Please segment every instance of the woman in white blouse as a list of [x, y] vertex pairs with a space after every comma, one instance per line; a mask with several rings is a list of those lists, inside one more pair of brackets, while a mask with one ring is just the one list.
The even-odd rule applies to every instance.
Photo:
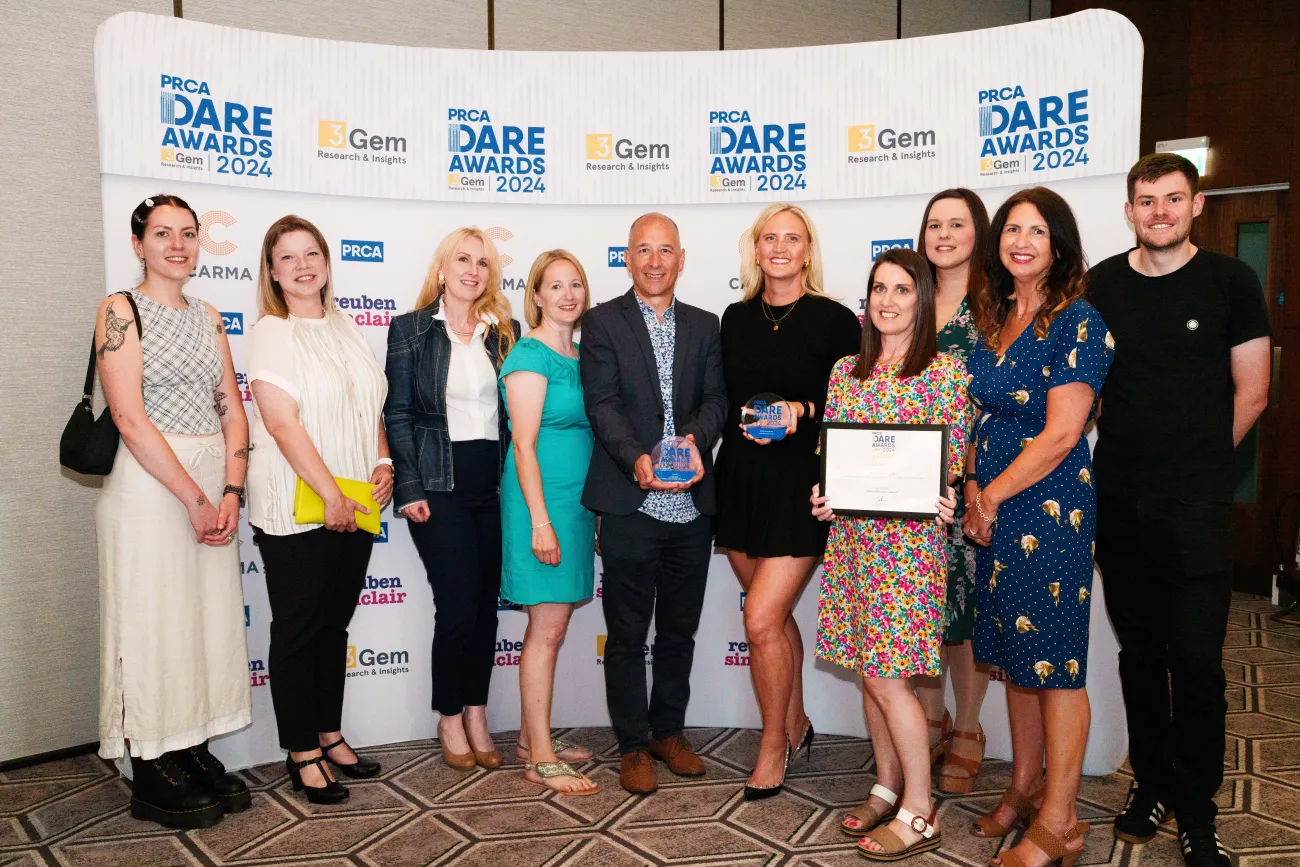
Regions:
[[439, 713], [438, 731], [445, 762], [456, 769], [497, 768], [502, 760], [488, 730], [485, 709], [493, 663], [502, 559], [502, 535], [498, 491], [509, 434], [496, 383], [498, 369], [520, 333], [501, 288], [500, 258], [490, 239], [479, 229], [462, 227], [440, 242], [413, 311], [391, 319], [388, 335], [387, 372], [390, 388], [384, 414], [396, 468], [396, 508], [410, 520], [410, 533], [428, 573], [435, 601], [432, 708]]
[[[380, 772], [379, 763], [357, 757], [340, 734], [349, 624], [362, 589], [375, 536], [357, 529], [356, 513], [370, 510], [344, 495], [335, 479], [370, 480], [373, 498], [382, 506], [392, 497], [393, 476], [381, 413], [387, 390], [386, 378], [354, 322], [334, 308], [328, 245], [318, 228], [293, 214], [274, 222], [264, 238], [259, 278], [259, 319], [251, 331], [248, 360], [254, 410], [248, 479], [249, 521], [262, 556], [272, 617], [269, 657], [272, 696], [281, 746], [290, 753], [286, 763], [295, 790], [305, 789], [310, 802], [334, 804], [349, 794], [333, 777], [325, 760], [351, 778], [372, 777]], [[325, 500], [325, 523], [295, 523], [295, 488], [299, 477]]]

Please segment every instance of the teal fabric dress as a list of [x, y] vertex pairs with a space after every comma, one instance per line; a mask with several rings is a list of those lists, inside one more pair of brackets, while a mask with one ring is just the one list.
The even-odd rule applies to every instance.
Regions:
[[518, 341], [501, 366], [498, 383], [509, 412], [504, 378], [514, 371], [531, 371], [547, 377], [547, 388], [536, 447], [547, 511], [561, 548], [559, 566], [544, 565], [532, 554], [532, 520], [520, 485], [513, 449], [508, 450], [501, 488], [503, 556], [501, 596], [514, 604], [575, 603], [593, 596], [595, 516], [581, 504], [581, 495], [593, 447], [593, 436], [584, 406], [578, 360], [562, 356], [539, 340], [525, 337]]

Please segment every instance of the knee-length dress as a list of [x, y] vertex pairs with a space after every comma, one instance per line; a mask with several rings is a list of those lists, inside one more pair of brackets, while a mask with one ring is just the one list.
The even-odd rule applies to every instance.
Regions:
[[515, 604], [574, 603], [593, 597], [595, 515], [581, 504], [581, 495], [593, 447], [593, 435], [584, 407], [578, 359], [564, 357], [539, 340], [527, 337], [519, 339], [501, 366], [498, 382], [508, 409], [504, 379], [515, 371], [530, 371], [546, 376], [547, 385], [536, 449], [548, 517], [559, 541], [561, 560], [557, 566], [543, 564], [532, 554], [532, 521], [519, 481], [513, 449], [508, 452], [501, 484], [501, 502], [503, 549], [501, 597]]
[[[1037, 688], [1075, 688], [1085, 686], [1087, 660], [1096, 506], [1089, 447], [1082, 434], [1067, 456], [1045, 478], [999, 505], [992, 546], [978, 551], [974, 651], [977, 662], [995, 665], [1017, 686]], [[1086, 383], [1098, 395], [1113, 358], [1113, 341], [1097, 311], [1081, 298], [1056, 315], [1045, 338], [1036, 337], [1032, 324], [999, 357], [981, 340], [969, 360], [970, 396], [978, 411], [972, 441], [976, 451], [976, 470], [981, 490], [1004, 471], [1046, 424], [1048, 390], [1075, 382]]]
[[[816, 656], [870, 677], [898, 678], [939, 674], [946, 590], [946, 555], [944, 527], [936, 521], [835, 517], [825, 552], [820, 590]], [[877, 365], [865, 382], [853, 376], [857, 355], [838, 361], [828, 388], [824, 421], [935, 424], [950, 425], [949, 473], [960, 474], [964, 465], [970, 418], [964, 365], [941, 352], [919, 376], [899, 380], [898, 365]]]
[[[962, 529], [962, 519], [966, 510], [963, 484], [959, 482], [955, 487], [957, 498], [954, 523], [947, 529], [947, 587], [944, 644], [958, 644], [972, 639], [974, 622], [976, 557], [975, 546], [966, 539]], [[938, 349], [965, 364], [979, 337], [967, 299], [963, 297], [954, 314], [937, 333]]]

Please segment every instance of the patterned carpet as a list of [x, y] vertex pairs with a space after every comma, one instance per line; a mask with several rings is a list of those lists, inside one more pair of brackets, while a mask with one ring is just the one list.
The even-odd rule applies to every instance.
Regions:
[[[290, 791], [282, 766], [263, 766], [244, 773], [254, 793], [254, 807], [204, 831], [177, 834], [129, 818], [129, 786], [95, 756], [82, 756], [0, 773], [0, 865], [121, 865], [285, 865], [397, 867], [431, 864], [465, 867], [633, 867], [637, 865], [802, 865], [812, 867], [865, 864], [837, 827], [843, 809], [859, 802], [873, 780], [871, 744], [851, 738], [818, 737], [811, 763], [794, 763], [786, 794], [748, 805], [739, 796], [759, 739], [749, 730], [693, 729], [687, 734], [706, 759], [707, 777], [686, 783], [660, 770], [661, 791], [645, 799], [629, 796], [617, 784], [618, 755], [607, 730], [578, 730], [565, 733], [602, 751], [588, 771], [604, 788], [596, 797], [563, 799], [523, 783], [516, 765], [494, 772], [458, 773], [442, 764], [430, 741], [362, 751], [386, 766], [380, 779], [351, 784], [352, 797], [344, 806], [314, 807]], [[1239, 867], [1300, 865], [1300, 627], [1281, 626], [1266, 618], [1273, 608], [1261, 599], [1235, 599], [1225, 657], [1230, 713], [1219, 831]], [[1122, 806], [1129, 780], [1123, 771], [1105, 778], [1084, 778], [1079, 813], [1094, 824], [1082, 864], [1151, 867], [1182, 864], [1171, 826], [1145, 847], [1133, 847], [1114, 840], [1110, 820]], [[1015, 841], [980, 841], [966, 833], [972, 818], [992, 806], [1008, 781], [1006, 764], [991, 763], [971, 796], [944, 798], [940, 811], [943, 849], [908, 861], [914, 865], [984, 865], [996, 849]], [[513, 736], [498, 737], [508, 761], [513, 759]]]

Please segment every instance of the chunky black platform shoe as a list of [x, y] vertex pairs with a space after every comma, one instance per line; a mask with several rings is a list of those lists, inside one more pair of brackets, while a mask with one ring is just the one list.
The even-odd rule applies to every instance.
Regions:
[[193, 777], [174, 757], [174, 753], [169, 753], [152, 760], [145, 760], [133, 756], [131, 760], [133, 769], [131, 814], [134, 818], [159, 824], [165, 827], [186, 830], [210, 827], [217, 824], [225, 813], [222, 804], [205, 781]]
[[347, 746], [345, 739], [341, 738], [328, 746], [321, 746], [322, 753], [331, 764], [349, 778], [358, 779], [370, 778], [378, 775], [381, 771], [381, 763], [357, 755], [355, 763], [343, 764], [336, 761], [331, 755], [331, 750], [340, 746]]
[[210, 753], [206, 742], [171, 754], [180, 765], [201, 784], [207, 783], [220, 802], [225, 813], [236, 813], [248, 809], [253, 802], [245, 782], [235, 775], [227, 773], [223, 763]]
[[[329, 778], [323, 756], [318, 756], [298, 762], [289, 757], [286, 758], [286, 769], [291, 779], [292, 787], [295, 792], [305, 790], [308, 801], [315, 804], [332, 804], [341, 802], [349, 798], [349, 792], [342, 784]], [[301, 777], [301, 770], [314, 764], [319, 765], [321, 775], [328, 781], [323, 787], [305, 785]]]

